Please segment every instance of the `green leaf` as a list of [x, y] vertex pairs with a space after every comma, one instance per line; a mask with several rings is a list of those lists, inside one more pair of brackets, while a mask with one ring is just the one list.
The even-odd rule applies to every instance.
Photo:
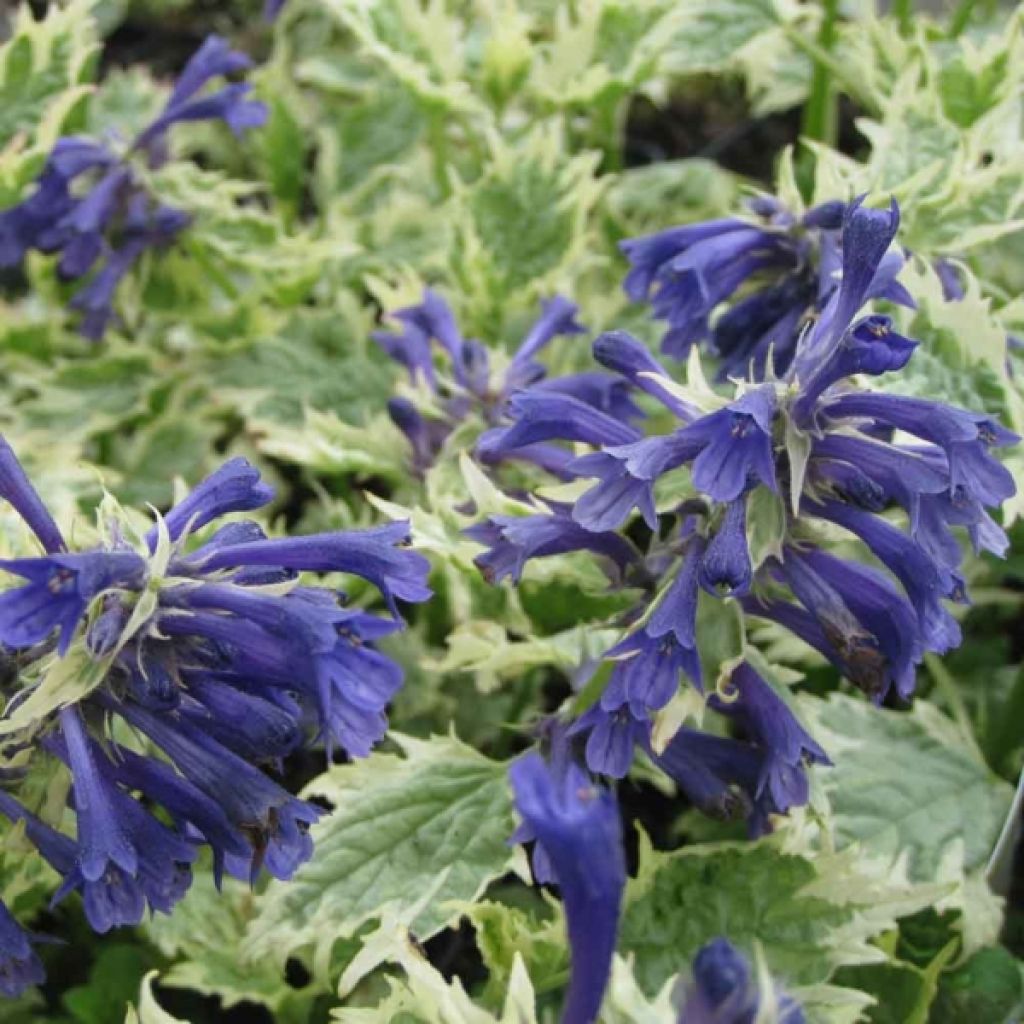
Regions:
[[629, 887], [620, 933], [619, 951], [635, 956], [634, 971], [643, 990], [652, 996], [668, 978], [690, 963], [698, 950], [711, 939], [723, 936], [750, 954], [756, 942], [762, 945], [772, 974], [794, 984], [811, 984], [827, 980], [835, 963], [829, 949], [835, 930], [852, 920], [853, 910], [804, 892], [819, 876], [812, 862], [802, 857], [784, 854], [770, 843], [742, 844], [709, 844], [668, 854], [651, 854], [648, 864], [642, 864], [640, 879]]
[[301, 424], [305, 407], [334, 413], [348, 423], [359, 422], [364, 415], [380, 412], [393, 390], [394, 368], [375, 353], [363, 352], [363, 339], [353, 339], [348, 327], [335, 313], [296, 312], [274, 338], [237, 344], [211, 356], [212, 381], [217, 390], [215, 397], [232, 401], [248, 417]]
[[713, 688], [721, 676], [730, 672], [742, 658], [746, 649], [744, 616], [738, 603], [732, 600], [723, 601], [700, 590], [698, 597], [696, 628], [697, 644], [706, 686]]
[[18, 133], [26, 133], [44, 147], [52, 144], [81, 92], [80, 88], [91, 74], [92, 58], [96, 48], [95, 29], [89, 13], [93, 0], [74, 0], [65, 6], [50, 5], [43, 20], [34, 21], [28, 5], [22, 6], [16, 15], [11, 38], [0, 49], [0, 149], [5, 148]]
[[960, 132], [942, 116], [938, 100], [928, 91], [915, 88], [915, 77], [921, 73], [918, 67], [912, 65], [898, 83], [880, 120], [860, 119], [857, 127], [871, 141], [872, 149], [869, 165], [876, 188], [884, 190], [898, 189], [915, 179], [925, 188], [942, 177], [942, 170], [951, 167], [960, 139]]
[[[895, 927], [898, 919], [930, 905], [950, 890], [946, 885], [913, 886], [901, 881], [873, 879], [855, 850], [837, 855], [820, 851], [813, 857], [783, 851], [777, 838], [752, 843], [704, 843], [668, 853], [654, 852], [642, 833], [638, 877], [628, 884], [619, 947], [621, 954], [635, 954], [635, 975], [646, 993], [653, 994], [675, 973], [686, 967], [700, 948], [713, 938], [725, 936], [753, 957], [758, 946], [762, 949], [770, 972], [785, 988], [824, 985], [838, 966], [878, 962], [881, 955], [868, 941]], [[820, 992], [821, 998], [849, 1005], [848, 995]], [[801, 844], [794, 828], [789, 836]]]
[[25, 382], [34, 393], [22, 406], [26, 425], [60, 434], [96, 432], [115, 427], [145, 410], [148, 396], [157, 383], [153, 357], [145, 353], [114, 349], [89, 359], [58, 363], [50, 372]]
[[667, 60], [670, 69], [678, 74], [721, 69], [731, 61], [739, 50], [758, 36], [774, 27], [779, 19], [777, 7], [771, 0], [727, 0], [710, 4], [695, 0], [687, 0], [677, 6], [681, 24], [674, 36]]
[[407, 757], [376, 753], [364, 760], [332, 768], [308, 785], [305, 795], [326, 798], [335, 809], [311, 830], [318, 853], [288, 882], [272, 883], [250, 933], [253, 954], [282, 957], [299, 948], [313, 948], [318, 965], [325, 965], [334, 941], [380, 915], [384, 906], [410, 907], [436, 884], [438, 889], [412, 925], [416, 935], [427, 939], [458, 915], [445, 903], [476, 899], [490, 880], [505, 873], [515, 861], [507, 840], [514, 826], [504, 764], [489, 760], [450, 736], [425, 741], [400, 738]]
[[69, 988], [62, 997], [63, 1004], [73, 1019], [80, 1024], [119, 1024], [123, 1007], [137, 994], [143, 976], [152, 965], [152, 956], [138, 945], [118, 944], [103, 947], [92, 967], [86, 984]]
[[865, 1019], [874, 1024], [924, 1024], [928, 1019], [928, 1011], [935, 993], [934, 979], [930, 983], [925, 973], [912, 965], [894, 961], [892, 962], [844, 969], [837, 973], [836, 982], [872, 995], [877, 1002], [865, 1012]]
[[931, 1024], [959, 1024], [963, 1022], [983, 1021], [995, 1024], [1006, 1024], [1019, 1019], [1024, 1006], [1024, 984], [1020, 962], [1002, 947], [982, 949], [960, 966], [942, 976], [931, 1016]]
[[333, 147], [321, 147], [321, 170], [333, 190], [342, 192], [365, 184], [373, 172], [389, 170], [404, 157], [421, 138], [425, 127], [425, 118], [414, 96], [406, 89], [395, 83], [385, 82], [365, 91], [356, 100], [342, 98], [324, 106], [329, 121], [320, 131], [332, 133]]
[[485, 998], [496, 1005], [508, 987], [517, 956], [521, 957], [536, 988], [542, 992], [563, 987], [568, 977], [569, 961], [564, 922], [560, 914], [554, 914], [540, 905], [547, 919], [540, 919], [538, 914], [495, 901], [483, 901], [465, 906], [465, 914], [473, 926], [477, 944], [489, 974]]
[[304, 184], [306, 145], [306, 136], [301, 125], [292, 112], [292, 105], [276, 93], [269, 98], [268, 105], [269, 113], [268, 120], [260, 139], [267, 168], [271, 190], [278, 200], [296, 209], [300, 201]]
[[175, 409], [146, 424], [129, 438], [126, 443], [117, 445], [109, 458], [125, 475], [118, 489], [119, 495], [128, 504], [150, 503], [157, 506], [170, 504], [172, 497], [172, 482], [177, 476], [195, 483], [214, 468], [213, 441], [218, 431], [215, 425], [201, 413]]
[[455, 197], [457, 222], [461, 228], [458, 245], [452, 254], [454, 275], [467, 290], [477, 293], [477, 302], [502, 319], [490, 324], [490, 332], [503, 329], [502, 297], [530, 284], [537, 291], [580, 251], [585, 241], [584, 229], [587, 216], [600, 194], [595, 176], [596, 155], [587, 153], [573, 156], [563, 153], [563, 144], [555, 132], [537, 130], [526, 141], [514, 146], [496, 140], [487, 173], [469, 187], [460, 185]]
[[190, 890], [171, 915], [154, 916], [143, 925], [146, 935], [163, 954], [175, 960], [161, 978], [161, 984], [175, 988], [187, 988], [206, 995], [218, 996], [225, 1010], [243, 1002], [257, 1003], [278, 1012], [288, 1003], [300, 1003], [316, 996], [293, 988], [287, 983], [282, 967], [270, 957], [254, 957], [248, 949], [247, 930], [261, 904], [261, 898], [242, 882], [225, 878], [221, 892], [216, 889], [209, 867], [197, 869]]
[[806, 700], [801, 705], [812, 722], [814, 735], [833, 758], [835, 765], [818, 772], [831, 806], [834, 838], [839, 850], [856, 843], [863, 854], [876, 859], [881, 867], [902, 871], [913, 881], [932, 881], [948, 875], [950, 861], [964, 873], [984, 866], [997, 840], [1012, 799], [1013, 788], [993, 774], [964, 741], [960, 740], [951, 722], [926, 702], [918, 701], [911, 712], [893, 712], [836, 693], [826, 701]]

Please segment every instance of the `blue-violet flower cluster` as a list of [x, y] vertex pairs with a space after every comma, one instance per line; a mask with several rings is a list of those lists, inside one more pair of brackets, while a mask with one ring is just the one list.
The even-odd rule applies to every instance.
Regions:
[[249, 98], [250, 84], [232, 81], [213, 91], [201, 91], [213, 79], [242, 72], [251, 66], [251, 60], [217, 36], [209, 36], [186, 65], [161, 111], [121, 153], [107, 142], [77, 135], [58, 139], [30, 195], [19, 204], [0, 213], [0, 267], [18, 266], [31, 248], [47, 254], [61, 253], [56, 270], [63, 281], [89, 280], [73, 295], [69, 306], [81, 315], [80, 332], [92, 341], [101, 339], [114, 315], [113, 300], [118, 285], [146, 250], [167, 248], [190, 223], [188, 212], [164, 203], [151, 194], [131, 160], [139, 155], [151, 169], [162, 165], [168, 157], [168, 131], [176, 123], [221, 120], [237, 135], [266, 121], [266, 105]]
[[[376, 641], [402, 627], [397, 602], [427, 599], [427, 560], [406, 548], [410, 530], [403, 521], [372, 529], [270, 539], [255, 521], [242, 518], [205, 530], [226, 515], [265, 507], [274, 494], [245, 459], [233, 458], [197, 486], [132, 546], [123, 523], [109, 526], [110, 543], [90, 550], [72, 551], [7, 444], [0, 440], [0, 496], [11, 502], [47, 552], [41, 556], [0, 560], [0, 568], [21, 581], [0, 594], [0, 642], [17, 656], [26, 685], [9, 699], [2, 725], [12, 751], [38, 748], [63, 763], [70, 775], [75, 838], [37, 817], [10, 793], [0, 789], [0, 815], [23, 824], [28, 839], [63, 879], [55, 900], [80, 891], [89, 923], [99, 932], [140, 921], [146, 910], [169, 912], [190, 886], [192, 863], [202, 845], [211, 849], [216, 870], [254, 879], [261, 870], [286, 880], [313, 852], [309, 828], [320, 816], [320, 809], [291, 795], [264, 770], [315, 738], [343, 747], [351, 756], [365, 756], [387, 730], [386, 708], [403, 681], [400, 667], [377, 649]], [[38, 981], [41, 973], [28, 939], [0, 908], [0, 977], [7, 991]], [[94, 681], [85, 697], [22, 724], [15, 716], [69, 664]], [[350, 573], [376, 587], [391, 612], [385, 617], [352, 607], [330, 583], [298, 574]], [[112, 729], [115, 718], [129, 729]]]
[[[798, 339], [808, 324], [823, 312], [839, 286], [845, 240], [844, 223], [850, 205], [839, 201], [826, 202], [797, 217], [773, 196], [757, 196], [748, 202], [747, 216], [725, 218], [675, 227], [620, 243], [632, 267], [623, 286], [632, 302], [650, 302], [653, 318], [668, 322], [661, 350], [671, 357], [684, 358], [693, 344], [704, 342], [721, 361], [721, 376], [762, 379], [770, 365], [780, 375], [790, 367]], [[882, 298], [913, 307], [913, 300], [896, 278], [903, 260], [895, 250], [881, 259], [864, 298]]]
[[[601, 697], [570, 727], [584, 742], [589, 769], [618, 778], [628, 771], [636, 746], [643, 747], [699, 807], [719, 815], [745, 814], [754, 835], [769, 829], [772, 817], [808, 800], [807, 763], [829, 761], [777, 690], [748, 663], [734, 665], [716, 680], [707, 706], [735, 724], [732, 737], [681, 729], [663, 750], [651, 747], [652, 717], [676, 695], [681, 675], [701, 693], [705, 685], [697, 633], [698, 607], [722, 597], [735, 599], [747, 615], [777, 623], [816, 650], [875, 701], [912, 695], [917, 667], [926, 652], [942, 653], [960, 644], [960, 630], [945, 602], [967, 602], [958, 532], [963, 530], [975, 548], [1003, 555], [1008, 539], [988, 512], [1015, 493], [1014, 481], [993, 451], [1019, 439], [991, 418], [937, 401], [871, 390], [863, 378], [901, 370], [918, 344], [896, 332], [889, 317], [863, 310], [872, 297], [905, 298], [895, 280], [902, 257], [893, 244], [899, 221], [898, 208], [871, 209], [859, 201], [834, 208], [828, 221], [837, 267], [834, 283], [792, 349], [784, 375], [740, 382], [732, 402], [702, 388], [681, 388], [641, 343], [621, 331], [602, 335], [594, 344], [595, 359], [663, 407], [654, 422], [676, 421], [666, 433], [644, 433], [638, 426], [551, 389], [526, 388], [511, 397], [506, 411], [515, 421], [486, 435], [487, 457], [512, 457], [523, 447], [567, 442], [565, 472], [591, 482], [573, 504], [547, 503], [548, 512], [521, 517], [494, 516], [469, 531], [488, 547], [477, 562], [489, 579], [518, 579], [528, 559], [587, 549], [614, 568], [613, 581], [641, 589], [625, 638], [606, 653], [612, 671]], [[751, 554], [747, 513], [753, 503], [776, 510], [778, 534]]]
[[541, 313], [504, 366], [491, 366], [495, 353], [476, 340], [464, 338], [447, 303], [439, 294], [428, 288], [420, 304], [392, 313], [401, 326], [400, 332], [377, 331], [372, 336], [390, 357], [407, 369], [411, 383], [425, 388], [430, 398], [427, 409], [401, 395], [388, 403], [389, 415], [411, 444], [413, 466], [420, 474], [433, 464], [451, 432], [473, 415], [485, 429], [477, 453], [484, 463], [509, 458], [529, 462], [561, 478], [566, 478], [567, 453], [559, 445], [527, 443], [491, 452], [491, 437], [503, 438], [502, 425], [509, 424], [508, 404], [514, 409], [517, 398], [525, 389], [540, 402], [546, 394], [571, 400], [616, 418], [631, 420], [641, 417], [641, 410], [630, 400], [628, 381], [596, 370], [548, 379], [546, 368], [535, 358], [556, 336], [586, 333], [576, 318], [577, 306], [558, 295], [543, 304]]

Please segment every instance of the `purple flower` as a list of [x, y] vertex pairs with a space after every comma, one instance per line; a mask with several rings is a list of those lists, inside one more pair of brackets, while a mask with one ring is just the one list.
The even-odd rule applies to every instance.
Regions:
[[851, 681], [879, 703], [893, 686], [904, 700], [914, 691], [915, 667], [925, 652], [918, 617], [910, 603], [901, 596], [881, 572], [813, 550], [802, 553], [787, 547], [781, 567], [787, 583], [810, 614], [810, 622], [792, 614], [785, 605], [768, 603], [750, 607], [754, 612], [778, 621], [824, 654]]
[[509, 412], [514, 421], [511, 426], [495, 428], [482, 436], [478, 444], [478, 452], [486, 461], [500, 458], [526, 446], [553, 439], [582, 442], [597, 445], [620, 445], [639, 440], [641, 435], [634, 428], [572, 396], [534, 389], [517, 393], [509, 400]]
[[728, 406], [698, 420], [683, 430], [680, 436], [701, 446], [693, 465], [693, 480], [696, 488], [718, 502], [733, 502], [748, 489], [751, 481], [759, 481], [772, 490], [776, 489], [772, 436], [776, 403], [774, 389], [770, 384], [751, 390]]
[[765, 754], [752, 744], [708, 734], [681, 726], [660, 754], [649, 751], [656, 765], [674, 780], [688, 799], [703, 812], [719, 820], [729, 820], [750, 815], [763, 768]]
[[873, 297], [886, 297], [913, 305], [904, 292], [892, 287], [896, 275], [902, 266], [902, 257], [897, 254], [892, 258], [886, 257], [899, 225], [899, 210], [893, 199], [888, 210], [876, 210], [864, 206], [862, 197], [845, 209], [842, 230], [842, 262], [839, 288], [832, 292], [817, 321], [801, 345], [790, 373], [800, 380], [809, 381], [820, 368], [829, 364], [858, 312], [866, 300]]
[[179, 122], [203, 120], [223, 120], [236, 135], [249, 128], [261, 126], [267, 119], [267, 108], [263, 103], [246, 99], [251, 87], [244, 83], [233, 83], [196, 100], [196, 94], [212, 79], [248, 70], [252, 62], [247, 55], [231, 50], [229, 44], [222, 37], [212, 35], [207, 38], [185, 66], [162, 112], [137, 137], [133, 148], [146, 150], [152, 162], [161, 162], [165, 143], [163, 137], [171, 125]]
[[724, 516], [703, 555], [698, 574], [700, 585], [713, 596], [740, 596], [749, 590], [753, 575], [746, 535], [746, 497], [741, 497], [729, 503], [726, 507]]
[[254, 879], [262, 865], [276, 877], [286, 879], [312, 854], [312, 841], [308, 833], [309, 826], [318, 820], [321, 812], [312, 805], [294, 798], [241, 757], [211, 737], [193, 723], [182, 719], [172, 723], [142, 708], [108, 698], [104, 704], [146, 735], [164, 751], [184, 777], [221, 806], [232, 825], [248, 838], [253, 849], [249, 872]]
[[0, 594], [0, 641], [12, 648], [30, 647], [46, 639], [55, 629], [59, 629], [58, 654], [65, 655], [77, 627], [93, 599], [108, 588], [119, 587], [138, 590], [144, 582], [147, 570], [144, 559], [132, 551], [96, 551], [87, 553], [58, 554], [37, 558], [0, 560], [0, 568], [28, 579], [27, 584]]
[[401, 521], [370, 529], [237, 544], [214, 550], [203, 562], [204, 571], [248, 566], [264, 566], [305, 571], [350, 573], [362, 577], [380, 590], [393, 614], [397, 617], [396, 599], [413, 602], [424, 601], [432, 595], [425, 582], [431, 566], [423, 556], [400, 548], [409, 540], [409, 524]]
[[902, 430], [940, 447], [947, 457], [951, 494], [962, 490], [965, 498], [987, 505], [998, 505], [1016, 492], [1013, 477], [990, 453], [991, 448], [1015, 444], [1020, 438], [986, 415], [972, 413], [940, 402], [885, 393], [877, 394], [864, 392], [843, 395], [823, 405], [821, 412], [832, 420], [856, 418], [872, 421], [884, 427]]
[[[251, 86], [235, 82], [198, 99], [195, 94], [212, 78], [247, 69], [251, 63], [245, 55], [230, 50], [224, 40], [211, 35], [188, 63], [161, 114], [142, 131], [126, 154], [118, 155], [105, 143], [79, 137], [59, 138], [31, 194], [22, 202], [0, 214], [0, 265], [12, 266], [21, 262], [29, 249], [61, 254], [57, 273], [64, 280], [79, 280], [95, 270], [93, 276], [73, 296], [69, 307], [82, 314], [78, 330], [90, 340], [100, 340], [114, 317], [113, 301], [117, 287], [145, 251], [169, 246], [191, 221], [187, 213], [156, 201], [130, 163], [133, 152], [144, 151], [152, 167], [165, 162], [168, 148], [167, 131], [176, 122], [222, 119], [236, 134], [266, 121], [266, 105], [246, 99]], [[85, 187], [78, 186], [85, 175], [90, 177]]]
[[587, 766], [592, 772], [614, 778], [624, 778], [633, 761], [635, 746], [647, 743], [650, 733], [650, 719], [645, 709], [637, 713], [626, 702], [609, 710], [599, 701], [577, 718], [568, 730], [570, 736], [586, 735], [585, 756]]
[[558, 885], [565, 910], [572, 962], [571, 976], [562, 1015], [563, 1024], [593, 1024], [597, 1019], [610, 972], [626, 875], [619, 815], [614, 796], [595, 786], [575, 764], [569, 764], [564, 771], [552, 770], [538, 753], [530, 752], [513, 763], [509, 771], [518, 812], [544, 850], [554, 881]]
[[[506, 419], [506, 401], [523, 388], [545, 388], [546, 368], [534, 358], [555, 336], [585, 333], [585, 328], [576, 321], [577, 306], [558, 294], [543, 304], [540, 316], [529, 329], [500, 378], [492, 374], [488, 350], [476, 340], [464, 338], [446, 301], [437, 292], [426, 288], [421, 304], [391, 314], [401, 325], [401, 332], [376, 331], [372, 336], [392, 359], [406, 367], [413, 382], [421, 380], [434, 392], [443, 417], [429, 421], [406, 399], [395, 399], [388, 405], [391, 418], [407, 437], [413, 450], [415, 468], [422, 471], [433, 462], [451, 430], [474, 411], [483, 421], [494, 426]], [[560, 378], [551, 388], [605, 412], [630, 417], [640, 413], [624, 396], [623, 382], [601, 374], [589, 373]], [[481, 448], [481, 453], [489, 462], [511, 457], [533, 462], [558, 472], [557, 451], [521, 443], [515, 452]], [[437, 341], [452, 379], [441, 380], [435, 367], [432, 341]]]
[[684, 1001], [677, 1024], [754, 1024], [768, 1000], [774, 1011], [770, 1018], [781, 1024], [804, 1024], [805, 1018], [802, 1008], [790, 996], [778, 990], [768, 993], [760, 991], [747, 960], [726, 938], [716, 938], [698, 950], [693, 962], [692, 980], [685, 990]]
[[699, 442], [689, 438], [683, 429], [671, 435], [648, 437], [626, 444], [605, 446], [602, 451], [578, 457], [568, 464], [569, 471], [576, 476], [597, 478], [599, 482], [578, 499], [573, 510], [573, 518], [589, 530], [599, 531], [615, 529], [635, 506], [639, 510], [648, 526], [653, 530], [657, 524], [654, 496], [654, 484], [658, 478], [690, 461], [699, 449]]
[[[827, 203], [808, 211], [799, 221], [775, 200], [759, 196], [748, 203], [752, 219], [726, 218], [671, 229], [621, 243], [632, 268], [623, 285], [628, 296], [635, 302], [650, 301], [653, 317], [669, 322], [661, 350], [682, 359], [692, 344], [706, 340], [722, 361], [721, 377], [752, 375], [761, 380], [771, 365], [778, 374], [787, 371], [793, 359], [798, 339], [813, 315], [827, 308], [836, 291], [841, 236], [860, 232], [861, 222], [873, 210], [857, 215], [859, 204]], [[894, 263], [877, 282], [878, 293], [902, 302], [907, 297], [893, 285]], [[715, 317], [719, 305], [731, 302], [740, 291], [747, 294]]]
[[[260, 479], [259, 472], [245, 459], [240, 457], [229, 460], [190, 491], [186, 497], [169, 511], [164, 520], [171, 541], [178, 540], [184, 532], [196, 532], [215, 519], [232, 512], [249, 511], [263, 507], [273, 499], [275, 490]], [[146, 539], [151, 550], [155, 550], [157, 535], [155, 526], [148, 533]]]
[[586, 328], [577, 321], [578, 306], [559, 294], [542, 304], [541, 315], [530, 328], [512, 357], [504, 379], [504, 389], [508, 394], [513, 390], [534, 383], [546, 374], [546, 369], [533, 358], [558, 335], [586, 334]]
[[[343, 607], [341, 595], [327, 587], [294, 582], [297, 572], [353, 572], [377, 586], [389, 604], [426, 597], [427, 560], [398, 546], [408, 539], [408, 524], [289, 540], [269, 540], [255, 522], [231, 522], [194, 545], [193, 534], [225, 514], [262, 506], [273, 494], [245, 459], [227, 462], [170, 511], [165, 519], [171, 551], [160, 553], [160, 583], [150, 617], [125, 631], [155, 562], [158, 533], [150, 530], [138, 552], [121, 547], [0, 562], [29, 582], [0, 595], [0, 638], [11, 647], [28, 648], [27, 663], [51, 656], [50, 634], [59, 629], [56, 652], [63, 656], [87, 611], [93, 610], [83, 653], [98, 660], [106, 673], [82, 700], [59, 711], [60, 730], [44, 732], [41, 747], [67, 764], [71, 777], [78, 841], [56, 832], [0, 793], [0, 813], [25, 823], [29, 838], [64, 879], [56, 898], [80, 890], [90, 924], [99, 931], [138, 921], [146, 908], [168, 912], [187, 889], [199, 843], [211, 845], [218, 879], [224, 868], [254, 879], [262, 868], [287, 879], [313, 852], [309, 829], [320, 811], [292, 797], [261, 770], [315, 737], [341, 742], [352, 756], [365, 756], [387, 729], [386, 709], [402, 682], [401, 668], [377, 649], [377, 641], [401, 627], [401, 621]], [[0, 445], [0, 485], [53, 547], [63, 542], [9, 449]], [[102, 723], [118, 717], [161, 749], [167, 761], [112, 745]], [[133, 793], [140, 793], [170, 817], [174, 831], [143, 808]]]
[[714, 694], [710, 699], [711, 706], [717, 711], [738, 721], [747, 733], [765, 753], [754, 796], [759, 797], [766, 793], [775, 813], [785, 813], [791, 807], [806, 804], [808, 797], [808, 784], [804, 768], [805, 763], [832, 764], [824, 751], [803, 728], [785, 703], [763, 679], [746, 662], [733, 671], [730, 681], [732, 693], [726, 698]]
[[52, 554], [65, 550], [65, 543], [58, 527], [39, 495], [28, 479], [8, 442], [0, 436], [0, 497], [8, 501], [37, 537], [45, 550]]
[[799, 422], [805, 422], [823, 392], [837, 382], [858, 373], [876, 375], [902, 369], [910, 359], [918, 343], [893, 331], [891, 318], [873, 314], [858, 321], [842, 334], [836, 347], [824, 358], [804, 385], [802, 393], [793, 407], [793, 414]]
[[488, 546], [488, 551], [476, 558], [475, 563], [490, 583], [498, 583], [507, 575], [515, 582], [519, 581], [526, 563], [531, 559], [582, 550], [589, 550], [606, 557], [617, 567], [620, 576], [636, 558], [636, 552], [628, 542], [613, 533], [594, 532], [579, 525], [563, 513], [556, 511], [550, 515], [541, 514], [518, 517], [507, 515], [495, 516], [466, 530], [468, 536]]
[[683, 646], [670, 631], [654, 637], [647, 628], [641, 628], [607, 651], [604, 658], [616, 661], [610, 680], [603, 693], [600, 702], [603, 710], [613, 711], [627, 703], [638, 718], [643, 718], [647, 712], [662, 709], [677, 692], [680, 674], [684, 672], [696, 682], [700, 677], [700, 666], [696, 646]]
[[930, 650], [941, 653], [958, 646], [961, 638], [959, 626], [942, 606], [941, 600], [953, 598], [959, 586], [957, 578], [943, 563], [935, 561], [922, 546], [885, 520], [855, 507], [831, 500], [819, 503], [807, 501], [807, 507], [814, 514], [846, 528], [860, 538], [872, 552], [901, 582], [917, 613], [924, 642]]
[[696, 619], [698, 596], [698, 578], [705, 547], [704, 539], [695, 535], [689, 541], [680, 567], [674, 579], [655, 608], [646, 627], [646, 632], [652, 637], [656, 638], [671, 634], [683, 650], [687, 651], [688, 664], [685, 669], [696, 686], [700, 689], [702, 682], [696, 635]]
[[16, 998], [31, 986], [42, 984], [45, 980], [45, 971], [33, 947], [33, 943], [38, 940], [22, 928], [4, 903], [0, 900], [0, 994], [8, 998]]

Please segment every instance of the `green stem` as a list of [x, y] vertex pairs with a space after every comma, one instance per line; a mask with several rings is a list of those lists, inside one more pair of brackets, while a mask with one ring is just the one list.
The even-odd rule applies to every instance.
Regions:
[[961, 0], [953, 14], [948, 31], [949, 38], [953, 39], [958, 38], [967, 26], [969, 22], [977, 0]]
[[597, 146], [604, 152], [604, 170], [612, 172], [621, 170], [623, 165], [622, 141], [625, 104], [617, 99], [606, 100], [595, 119], [595, 130]]
[[825, 62], [816, 55], [809, 97], [803, 112], [802, 134], [807, 138], [832, 145], [836, 142], [837, 122], [837, 99], [833, 83], [835, 62], [831, 59], [831, 51], [836, 39], [839, 8], [838, 0], [822, 0], [823, 16], [817, 39], [817, 48], [829, 59]]
[[965, 742], [981, 762], [985, 762], [985, 757], [976, 740], [970, 717], [955, 680], [941, 660], [933, 653], [926, 653], [924, 657], [925, 664], [947, 704], [959, 728]]
[[432, 111], [428, 123], [428, 135], [431, 152], [435, 182], [442, 199], [447, 199], [451, 193], [451, 184], [448, 173], [449, 154], [445, 115]]
[[893, 0], [892, 7], [892, 11], [895, 17], [899, 26], [900, 34], [906, 37], [912, 34], [913, 28], [913, 0]]
[[809, 56], [818, 64], [826, 67], [833, 81], [839, 85], [867, 111], [876, 114], [880, 113], [878, 105], [874, 98], [861, 82], [855, 77], [826, 50], [791, 25], [784, 24], [780, 26], [787, 38], [797, 48]]

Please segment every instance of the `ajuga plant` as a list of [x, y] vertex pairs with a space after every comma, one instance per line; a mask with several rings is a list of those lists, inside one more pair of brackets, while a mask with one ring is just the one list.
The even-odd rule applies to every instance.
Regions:
[[[425, 559], [401, 548], [409, 533], [404, 525], [271, 540], [252, 520], [236, 519], [204, 531], [227, 514], [257, 510], [273, 499], [273, 491], [245, 459], [229, 460], [140, 535], [108, 504], [101, 512], [99, 545], [72, 551], [6, 442], [1, 442], [0, 488], [42, 545], [44, 555], [3, 560], [2, 569], [21, 580], [0, 597], [0, 637], [22, 685], [9, 702], [2, 728], [14, 774], [28, 770], [34, 757], [55, 758], [69, 773], [75, 838], [40, 819], [7, 791], [0, 792], [0, 814], [24, 827], [26, 838], [62, 879], [54, 901], [80, 891], [89, 923], [98, 932], [139, 922], [146, 911], [169, 913], [190, 888], [192, 864], [202, 846], [209, 846], [218, 883], [224, 870], [255, 881], [262, 870], [285, 880], [313, 854], [309, 828], [320, 816], [320, 809], [291, 795], [263, 769], [314, 740], [341, 745], [350, 756], [366, 756], [387, 730], [385, 709], [403, 680], [399, 666], [375, 649], [374, 641], [402, 627], [396, 602], [427, 599]], [[378, 590], [391, 612], [387, 618], [346, 606], [343, 593], [324, 583], [302, 583], [299, 572], [355, 574]], [[3, 979], [12, 991], [41, 980], [28, 937], [18, 932], [5, 909]]]
[[837, 1024], [1019, 1020], [1024, 1002], [1012, 822], [1024, 751], [1021, 647], [1024, 291], [1024, 39], [1020, 13], [965, 1], [948, 18], [892, 7], [729, 0], [478, 0], [64, 0], [0, 12], [0, 745], [0, 1017], [3, 1021], [345, 1024], [414, 1020], [432, 1024]]

